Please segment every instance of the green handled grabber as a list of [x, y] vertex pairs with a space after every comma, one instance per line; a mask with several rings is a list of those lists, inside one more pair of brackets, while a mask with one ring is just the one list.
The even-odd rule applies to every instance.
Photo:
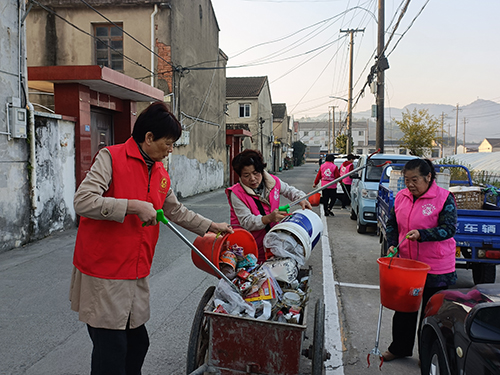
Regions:
[[170, 222], [165, 216], [163, 209], [158, 209], [156, 216], [157, 222], [161, 222], [168, 226], [177, 236], [201, 258], [213, 269], [216, 274], [222, 278], [227, 282], [240, 294], [242, 293], [237, 286], [223, 273], [198, 249], [194, 245], [176, 228]]
[[[363, 165], [332, 181], [323, 186], [319, 187], [302, 197], [286, 205], [278, 207], [279, 211], [290, 213], [290, 208], [296, 205], [302, 201], [319, 192], [340, 181], [360, 171], [368, 166], [368, 162], [372, 156], [381, 151], [379, 149], [373, 153], [367, 158], [367, 162]], [[391, 163], [389, 160], [384, 163], [375, 167], [380, 167]]]
[[387, 254], [386, 258], [387, 257], [394, 257], [397, 253], [399, 251], [399, 247], [404, 241], [406, 239], [410, 236], [407, 234], [394, 249], [394, 252]]

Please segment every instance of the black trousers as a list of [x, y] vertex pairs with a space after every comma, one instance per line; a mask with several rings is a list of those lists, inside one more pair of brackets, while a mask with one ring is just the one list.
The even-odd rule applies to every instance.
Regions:
[[350, 196], [351, 190], [351, 185], [343, 184], [342, 183], [342, 187], [344, 191], [344, 193], [342, 201], [342, 206], [344, 209], [345, 207], [351, 204]]
[[441, 287], [424, 287], [420, 315], [420, 319], [418, 319], [418, 311], [410, 313], [399, 312], [395, 312], [392, 321], [392, 334], [393, 340], [388, 349], [394, 355], [403, 357], [413, 355], [413, 349], [415, 338], [415, 333], [417, 329], [417, 318], [418, 320], [418, 339], [420, 336], [420, 330], [424, 315], [425, 306], [430, 298], [438, 291], [448, 289], [448, 285]]
[[337, 199], [337, 192], [336, 188], [327, 188], [322, 191], [322, 201], [324, 208], [325, 213], [333, 208], [334, 205]]
[[149, 347], [149, 339], [145, 324], [132, 330], [128, 327], [124, 330], [115, 330], [99, 328], [95, 328], [87, 325], [89, 334], [93, 343], [91, 367], [91, 375], [141, 375], [141, 369], [147, 352]]

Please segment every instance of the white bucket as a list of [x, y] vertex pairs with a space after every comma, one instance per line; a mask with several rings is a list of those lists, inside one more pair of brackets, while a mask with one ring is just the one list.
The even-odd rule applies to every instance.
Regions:
[[311, 210], [308, 209], [304, 210], [301, 209], [294, 212], [272, 228], [269, 232], [276, 231], [288, 232], [296, 236], [301, 243], [304, 249], [304, 256], [306, 261], [310, 257], [311, 251], [320, 240], [323, 229], [323, 225], [319, 216]]

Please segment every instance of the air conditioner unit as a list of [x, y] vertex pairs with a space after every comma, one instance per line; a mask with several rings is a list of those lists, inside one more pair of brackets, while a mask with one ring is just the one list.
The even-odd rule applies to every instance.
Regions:
[[275, 139], [274, 135], [270, 135], [272, 136], [269, 136], [269, 143], [273, 143]]

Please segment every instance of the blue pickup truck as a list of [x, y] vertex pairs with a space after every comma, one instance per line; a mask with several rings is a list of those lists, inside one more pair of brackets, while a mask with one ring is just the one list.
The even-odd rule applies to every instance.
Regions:
[[[456, 241], [456, 268], [472, 269], [474, 284], [489, 283], [494, 283], [496, 276], [496, 265], [500, 263], [500, 209], [497, 199], [490, 200], [487, 193], [485, 198], [481, 197], [480, 206], [473, 209], [465, 209], [461, 208], [462, 203], [457, 199], [457, 231], [454, 237]], [[381, 245], [381, 256], [385, 256], [388, 248], [386, 237], [386, 223], [394, 202], [395, 192], [389, 188], [390, 169], [399, 170], [403, 168], [404, 164], [394, 164], [387, 167], [380, 180], [377, 201], [377, 231]], [[463, 165], [448, 165], [436, 164], [435, 168], [438, 173], [446, 170], [451, 171], [450, 175], [451, 179], [449, 183], [451, 187], [456, 186], [473, 186], [469, 170]], [[459, 193], [455, 193], [457, 198]]]

